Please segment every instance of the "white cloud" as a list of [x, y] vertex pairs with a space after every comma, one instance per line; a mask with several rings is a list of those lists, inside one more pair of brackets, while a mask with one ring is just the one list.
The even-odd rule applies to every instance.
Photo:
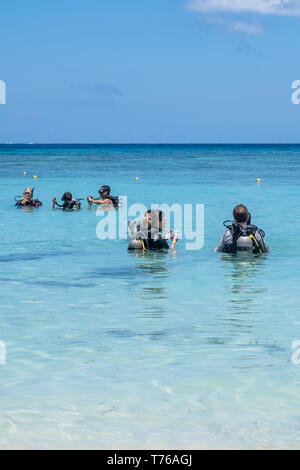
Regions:
[[270, 15], [300, 16], [300, 0], [190, 0], [186, 8], [204, 13], [230, 12], [237, 13], [254, 13]]

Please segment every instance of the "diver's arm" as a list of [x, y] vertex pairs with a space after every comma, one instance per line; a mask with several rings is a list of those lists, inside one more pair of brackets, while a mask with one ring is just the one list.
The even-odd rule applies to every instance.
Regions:
[[106, 200], [91, 200], [91, 203], [93, 203], [97, 205], [99, 205], [108, 204], [104, 201]]
[[21, 207], [19, 206], [24, 206], [25, 205], [25, 201], [23, 199], [18, 201], [17, 201], [15, 205], [16, 206]]
[[52, 202], [53, 200], [52, 209], [55, 209], [56, 207], [56, 206], [61, 209], [63, 208], [63, 206], [58, 204], [56, 198], [57, 197], [53, 197]]
[[166, 241], [171, 239], [172, 243], [170, 247], [171, 250], [175, 250], [175, 246], [179, 238], [179, 236], [177, 232], [174, 236], [174, 234], [173, 230], [169, 230], [169, 231], [165, 236], [164, 238]]
[[175, 250], [176, 242], [178, 241], [179, 237], [179, 236], [180, 235], [176, 234], [173, 239], [172, 244], [171, 243], [170, 249], [174, 251]]
[[216, 247], [214, 251], [217, 252], [222, 252], [225, 246], [225, 234], [224, 234], [220, 242], [217, 247]]
[[174, 236], [173, 234], [173, 230], [169, 230], [169, 231], [165, 236], [164, 238], [167, 240], [173, 240]]
[[89, 196], [87, 199], [89, 203], [90, 204], [94, 204], [99, 205], [108, 204], [107, 200], [103, 200], [93, 199], [93, 198]]
[[31, 201], [31, 199], [29, 199], [25, 197], [26, 198], [22, 198], [22, 200], [20, 202], [21, 205], [25, 205], [30, 203]]
[[90, 205], [95, 204], [101, 204], [102, 202], [103, 201], [93, 199], [90, 195], [89, 197], [88, 195], [87, 200]]
[[230, 245], [232, 242], [232, 236], [229, 230], [227, 230], [224, 234], [220, 242], [217, 247], [216, 247], [214, 251], [217, 252], [223, 252], [224, 249], [226, 245]]

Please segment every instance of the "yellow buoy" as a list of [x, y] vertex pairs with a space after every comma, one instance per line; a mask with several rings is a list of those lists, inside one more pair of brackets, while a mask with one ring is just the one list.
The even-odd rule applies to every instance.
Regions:
[[259, 179], [258, 177], [256, 180], [257, 183], [260, 183], [261, 181], [260, 177]]
[[139, 177], [136, 177], [136, 181], [140, 180], [139, 179]]
[[38, 178], [35, 174], [33, 177], [33, 179], [37, 179]]

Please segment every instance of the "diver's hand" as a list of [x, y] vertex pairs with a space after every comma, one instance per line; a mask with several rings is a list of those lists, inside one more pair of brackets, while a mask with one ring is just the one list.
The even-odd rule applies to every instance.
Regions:
[[171, 230], [165, 235], [165, 239], [168, 240], [172, 240], [174, 238], [173, 234], [173, 230]]
[[179, 235], [177, 232], [173, 238], [173, 241], [171, 247], [169, 247], [173, 250], [175, 250], [175, 246], [177, 241], [178, 241], [179, 237]]
[[87, 198], [88, 203], [91, 204], [92, 204], [92, 198], [93, 197], [89, 196]]

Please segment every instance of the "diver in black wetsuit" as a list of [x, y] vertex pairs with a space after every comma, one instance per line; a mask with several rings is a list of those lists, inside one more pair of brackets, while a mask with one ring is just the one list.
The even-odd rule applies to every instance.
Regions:
[[[171, 231], [164, 237], [162, 236], [162, 232], [166, 224], [165, 217], [162, 211], [158, 210], [148, 210], [146, 213], [142, 223], [138, 226], [137, 230], [134, 234], [131, 226], [129, 224], [132, 234], [132, 240], [129, 245], [128, 249], [131, 250], [141, 249], [145, 251], [150, 251], [167, 250], [170, 248], [174, 251], [176, 243], [178, 239], [178, 234], [174, 237]], [[166, 239], [172, 239], [172, 243], [170, 247]]]
[[24, 190], [23, 197], [22, 196], [20, 200], [17, 201], [15, 205], [18, 207], [32, 207], [36, 208], [42, 206], [42, 202], [37, 199], [33, 199], [33, 195], [34, 189], [32, 188], [27, 188]]
[[52, 209], [53, 208], [54, 210], [56, 206], [60, 209], [65, 210], [77, 210], [81, 208], [81, 204], [80, 201], [73, 198], [72, 193], [68, 192], [67, 192], [62, 196], [62, 200], [63, 204], [61, 205], [57, 203], [56, 197], [53, 197], [52, 201], [53, 201]]

